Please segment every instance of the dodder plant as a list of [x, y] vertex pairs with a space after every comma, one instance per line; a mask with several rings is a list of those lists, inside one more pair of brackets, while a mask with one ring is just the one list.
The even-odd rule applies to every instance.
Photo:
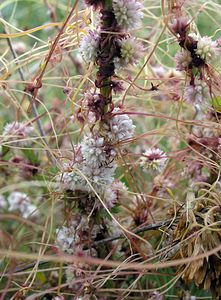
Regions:
[[[89, 30], [80, 43], [80, 50], [86, 62], [95, 64], [98, 69], [93, 91], [86, 92], [80, 108], [75, 114], [77, 120], [83, 125], [88, 124], [89, 130], [80, 143], [74, 147], [74, 156], [71, 161], [64, 163], [62, 172], [57, 178], [58, 185], [64, 191], [67, 205], [72, 209], [62, 229], [57, 229], [57, 245], [61, 250], [78, 255], [88, 255], [100, 257], [113, 256], [120, 251], [122, 245], [112, 245], [94, 246], [94, 241], [104, 238], [124, 228], [113, 215], [119, 204], [120, 198], [126, 197], [127, 189], [125, 185], [115, 178], [118, 157], [123, 159], [126, 145], [133, 138], [135, 126], [132, 121], [124, 111], [123, 107], [116, 107], [112, 98], [113, 91], [117, 93], [123, 90], [122, 82], [117, 79], [116, 73], [130, 64], [136, 63], [143, 50], [142, 46], [135, 38], [130, 35], [129, 30], [140, 25], [142, 15], [141, 11], [142, 7], [139, 1], [106, 1], [86, 1], [86, 3], [99, 11], [100, 17], [97, 28], [93, 31]], [[66, 275], [69, 287], [80, 296], [87, 292], [88, 281], [92, 284], [89, 274], [89, 265], [74, 264], [67, 267]], [[80, 277], [82, 284], [76, 283]]]
[[[58, 22], [59, 17], [55, 11], [63, 11], [65, 1], [44, 1], [50, 12], [51, 24], [46, 23], [34, 31], [54, 26], [56, 35], [52, 42], [33, 45], [16, 45], [12, 40], [16, 35], [11, 33], [8, 23], [4, 22], [5, 47], [1, 56], [3, 114], [8, 119], [2, 123], [1, 149], [1, 163], [0, 221], [3, 220], [0, 230], [1, 299], [95, 299], [194, 299], [200, 296], [217, 299], [220, 295], [220, 88], [219, 62], [220, 50], [219, 29], [211, 37], [203, 35], [203, 29], [196, 26], [197, 16], [208, 14], [216, 27], [219, 20], [212, 17], [211, 11], [216, 15], [218, 1], [188, 1], [183, 0], [163, 1], [112, 0], [76, 2], [62, 25]], [[21, 31], [18, 36], [27, 38], [30, 31]], [[137, 64], [142, 55], [145, 61], [142, 66]], [[139, 40], [134, 36], [137, 29], [140, 35]], [[132, 120], [136, 115], [136, 130]], [[29, 74], [35, 72], [36, 76], [30, 79]], [[141, 68], [136, 75], [136, 65]], [[25, 46], [31, 50], [25, 53]], [[74, 51], [81, 53], [81, 58]], [[74, 71], [69, 62], [75, 66]]]

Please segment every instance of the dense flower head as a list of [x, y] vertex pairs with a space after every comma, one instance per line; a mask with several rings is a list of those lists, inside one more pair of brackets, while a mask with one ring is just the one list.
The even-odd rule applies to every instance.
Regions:
[[130, 64], [132, 65], [136, 64], [142, 55], [143, 51], [143, 47], [141, 43], [137, 41], [134, 37], [128, 37], [130, 38], [126, 38], [119, 40], [118, 41], [120, 48], [120, 57], [116, 57], [114, 58], [115, 70], [117, 71], [126, 67]]
[[127, 187], [121, 181], [117, 180], [115, 180], [111, 185], [104, 190], [104, 198], [105, 202], [109, 208], [111, 208], [116, 204], [120, 197], [124, 197], [127, 196], [128, 190], [127, 192]]
[[190, 22], [188, 18], [184, 16], [182, 16], [175, 18], [172, 22], [171, 29], [177, 34], [181, 37], [181, 36], [183, 37], [186, 33], [188, 29], [188, 26]]
[[98, 32], [96, 31], [92, 31], [90, 30], [87, 35], [86, 35], [81, 39], [80, 44], [80, 51], [83, 57], [87, 63], [93, 62], [96, 60], [99, 44], [100, 37]]
[[[117, 166], [114, 160], [116, 153], [111, 147], [107, 146], [105, 142], [104, 137], [97, 135], [94, 136], [90, 135], [86, 135], [78, 148], [80, 152], [78, 156], [83, 158], [79, 163], [74, 163], [74, 165], [64, 168], [64, 172], [57, 177], [57, 182], [63, 182], [65, 189], [75, 191], [93, 192], [93, 187], [99, 194], [103, 194], [104, 189], [109, 185], [113, 183], [114, 179], [114, 174]], [[91, 188], [90, 183], [92, 186]]]
[[218, 45], [216, 41], [212, 41], [210, 37], [206, 36], [205, 37], [199, 38], [197, 45], [197, 49], [196, 53], [203, 59], [209, 59], [213, 58], [217, 55]]
[[79, 214], [75, 214], [73, 219], [72, 220], [69, 225], [63, 226], [62, 228], [56, 229], [56, 244], [59, 249], [64, 252], [71, 254], [75, 253], [79, 250], [83, 248], [83, 244], [88, 241], [88, 238], [95, 239], [97, 235], [100, 230], [99, 226], [95, 225], [91, 227], [86, 216], [83, 216]]
[[69, 254], [73, 254], [74, 250], [73, 248], [76, 241], [76, 230], [75, 226], [71, 225], [68, 227], [63, 226], [62, 228], [58, 229], [56, 229], [56, 245], [61, 251], [66, 252]]
[[105, 140], [104, 137], [100, 136], [95, 137], [91, 136], [85, 136], [81, 144], [81, 152], [85, 161], [88, 166], [89, 164], [92, 168], [96, 168], [105, 165], [107, 165], [110, 160], [111, 162], [116, 155], [116, 152], [105, 144]]
[[177, 64], [176, 69], [179, 71], [187, 70], [190, 63], [191, 63], [192, 59], [191, 55], [189, 51], [184, 50], [179, 52], [175, 55], [175, 60]]
[[17, 192], [13, 192], [9, 195], [8, 199], [9, 207], [9, 211], [19, 211], [22, 215], [25, 218], [30, 217], [28, 216], [34, 213], [32, 212], [35, 212], [37, 208], [33, 203], [32, 205], [30, 198], [25, 193]]
[[195, 52], [201, 59], [206, 60], [216, 58], [218, 53], [218, 45], [217, 41], [212, 41], [212, 39], [211, 38], [207, 36], [201, 37], [201, 36], [194, 33], [189, 34], [189, 36], [195, 41], [197, 42], [197, 48]]
[[77, 170], [73, 170], [75, 171], [71, 171], [63, 172], [55, 178], [58, 183], [62, 182], [64, 186], [62, 187], [66, 190], [77, 191], [82, 191], [89, 192], [90, 190], [90, 188], [88, 187], [86, 179], [77, 172]]
[[207, 85], [204, 81], [200, 80], [195, 80], [194, 85], [191, 85], [191, 84], [185, 87], [184, 96], [184, 98], [187, 102], [195, 104], [199, 104], [208, 100], [209, 96], [209, 89]]
[[92, 166], [85, 163], [81, 165], [82, 169], [81, 168], [82, 172], [85, 175], [92, 185], [97, 191], [101, 190], [101, 191], [109, 185], [114, 181], [114, 177], [115, 171], [117, 166], [115, 162], [113, 161], [114, 162], [110, 163], [107, 165], [92, 167]]
[[115, 207], [113, 206], [116, 204], [117, 200], [117, 192], [111, 188], [113, 187], [111, 186], [110, 186], [106, 188], [104, 192], [104, 198], [106, 203], [109, 208]]
[[120, 109], [118, 108], [114, 108], [113, 112], [113, 116], [110, 121], [110, 123], [107, 128], [107, 135], [109, 139], [112, 143], [115, 143], [125, 141], [133, 137], [135, 129], [136, 126], [134, 125], [132, 120], [126, 113], [120, 114], [114, 114], [116, 113], [120, 113]]
[[136, 28], [140, 25], [142, 17], [143, 17], [142, 9], [143, 7], [139, 1], [135, 0], [113, 0], [113, 8], [115, 16], [115, 17], [120, 28], [124, 30], [128, 30]]
[[112, 185], [112, 188], [117, 194], [118, 199], [120, 197], [124, 197], [128, 195], [128, 189], [124, 183], [119, 180], [115, 180]]
[[14, 144], [17, 146], [25, 146], [29, 144], [30, 142], [28, 139], [33, 131], [33, 127], [22, 122], [14, 122], [6, 125], [3, 130], [3, 135], [7, 140], [8, 141], [13, 141], [13, 145]]
[[159, 172], [163, 170], [166, 165], [168, 158], [166, 154], [161, 150], [158, 148], [151, 148], [149, 149], [148, 149], [143, 153], [140, 161], [140, 165], [142, 166], [144, 170], [149, 168], [150, 169], [159, 171]]

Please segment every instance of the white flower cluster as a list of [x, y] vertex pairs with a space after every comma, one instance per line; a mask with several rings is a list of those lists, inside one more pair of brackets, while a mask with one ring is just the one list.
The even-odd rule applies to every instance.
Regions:
[[140, 160], [140, 165], [142, 166], [144, 170], [148, 169], [148, 168], [159, 172], [163, 171], [163, 170], [166, 165], [168, 158], [166, 154], [161, 150], [158, 148], [149, 148], [151, 149], [147, 149], [143, 154]]
[[119, 198], [123, 196], [127, 196], [127, 189], [126, 187], [121, 181], [115, 180], [112, 184], [105, 189], [104, 194], [104, 199], [106, 200], [106, 204], [107, 202], [109, 208], [113, 207], [116, 203]]
[[58, 229], [56, 229], [56, 245], [61, 251], [66, 252], [69, 254], [73, 254], [74, 252], [74, 247], [76, 240], [76, 226], [71, 225], [68, 227], [63, 226], [62, 228]]
[[204, 81], [200, 80], [195, 80], [194, 85], [189, 85], [185, 87], [184, 96], [184, 98], [187, 102], [192, 103], [196, 105], [198, 104], [202, 104], [204, 101], [209, 99], [209, 89], [207, 85]]
[[95, 138], [91, 136], [85, 136], [81, 144], [81, 149], [82, 155], [85, 161], [89, 164], [90, 164], [91, 168], [96, 168], [104, 165], [108, 163], [108, 160], [112, 160], [116, 153], [113, 149], [112, 150], [111, 148], [109, 152], [108, 149], [105, 149], [105, 142], [104, 137], [99, 137]]
[[66, 171], [56, 177], [57, 182], [62, 182], [64, 185], [64, 189], [67, 190], [78, 191], [82, 191], [89, 192], [90, 190], [84, 177], [79, 173], [78, 173], [79, 171], [77, 169], [73, 171]]
[[120, 114], [116, 114], [114, 113], [119, 113], [121, 112], [119, 108], [114, 108], [113, 112], [113, 116], [110, 121], [110, 123], [107, 128], [107, 135], [111, 143], [117, 143], [125, 141], [132, 138], [134, 134], [135, 128], [136, 127], [133, 123], [132, 119], [125, 113]]
[[32, 204], [30, 199], [25, 193], [17, 192], [13, 192], [9, 195], [8, 199], [9, 207], [9, 211], [19, 211], [24, 218], [26, 218], [33, 214], [35, 215], [37, 211], [37, 209], [36, 205]]
[[95, 137], [89, 136], [85, 136], [83, 140], [80, 145], [81, 153], [83, 160], [82, 162], [74, 165], [75, 168], [76, 169], [70, 172], [65, 172], [57, 178], [65, 184], [65, 188], [73, 191], [78, 190], [89, 192], [93, 192], [93, 187], [97, 192], [102, 193], [106, 187], [108, 185], [112, 184], [114, 180], [114, 174], [116, 167], [116, 165], [113, 160], [116, 155], [115, 151], [111, 149], [106, 149], [105, 142], [104, 138], [99, 136]]
[[[200, 35], [193, 33], [189, 33], [188, 36], [189, 40], [194, 48], [192, 51], [186, 49], [182, 49], [182, 51], [177, 53], [175, 56], [175, 60], [177, 64], [177, 70], [181, 71], [186, 70], [188, 70], [189, 66], [192, 67], [191, 62], [195, 63], [197, 67], [197, 62], [199, 59], [199, 63], [202, 63], [212, 59], [217, 58], [217, 57], [219, 53], [218, 42], [216, 41], [212, 41], [211, 37], [206, 36], [202, 37]], [[187, 25], [182, 25], [182, 21], [181, 23], [181, 27], [186, 28]], [[179, 26], [177, 25], [178, 27], [175, 29], [179, 31]], [[184, 21], [185, 24], [189, 23], [188, 21]]]
[[33, 131], [33, 127], [25, 123], [17, 122], [12, 122], [14, 123], [10, 123], [5, 126], [3, 132], [3, 138], [4, 136], [7, 141], [13, 142], [13, 145], [20, 146], [27, 146], [30, 142], [30, 140], [28, 139]]
[[177, 64], [176, 68], [178, 71], [182, 71], [187, 70], [188, 67], [192, 60], [192, 58], [190, 52], [185, 50], [183, 50], [179, 52], [175, 55], [175, 58], [174, 58]]
[[132, 121], [127, 114], [121, 114], [117, 115], [114, 113], [120, 113], [120, 109], [116, 107], [113, 111], [113, 116], [108, 125], [106, 123], [105, 136], [101, 136], [97, 132], [94, 136], [90, 135], [85, 136], [79, 146], [77, 148], [77, 155], [81, 158], [78, 162], [74, 161], [73, 165], [65, 166], [64, 172], [61, 175], [57, 176], [57, 181], [63, 183], [63, 187], [65, 190], [78, 191], [88, 193], [93, 196], [96, 195], [95, 190], [104, 201], [109, 208], [113, 207], [117, 199], [118, 195], [117, 186], [114, 189], [114, 176], [117, 165], [114, 160], [117, 154], [113, 145], [116, 143], [123, 142], [133, 137], [135, 127]]
[[80, 44], [80, 51], [83, 57], [87, 63], [94, 62], [96, 59], [97, 54], [98, 50], [99, 42], [100, 39], [99, 34], [97, 31], [92, 31], [90, 30], [87, 35], [86, 35], [81, 39]]
[[118, 40], [118, 45], [119, 43], [121, 51], [120, 49], [121, 54], [120, 57], [116, 57], [114, 58], [115, 70], [118, 71], [126, 67], [131, 64], [132, 65], [136, 64], [143, 53], [143, 48], [142, 44], [133, 37], [128, 37], [130, 38], [125, 38], [121, 40]]
[[88, 223], [87, 217], [86, 217], [79, 215], [75, 215], [75, 219], [72, 221], [68, 227], [64, 226], [62, 228], [56, 229], [56, 246], [63, 252], [70, 254], [76, 253], [76, 251], [79, 251], [82, 247], [82, 243], [89, 240], [88, 239], [89, 237], [93, 239], [95, 239], [100, 229], [99, 226], [93, 226], [92, 231]]
[[197, 46], [196, 53], [197, 54], [203, 59], [205, 60], [214, 58], [217, 56], [218, 52], [218, 45], [216, 41], [212, 41], [212, 40], [210, 37], [206, 36], [202, 37], [193, 33], [194, 34], [189, 34], [190, 37], [197, 42]]
[[115, 17], [120, 28], [127, 31], [138, 27], [140, 24], [143, 17], [142, 9], [143, 7], [139, 1], [135, 0], [113, 0], [113, 8], [115, 16]]

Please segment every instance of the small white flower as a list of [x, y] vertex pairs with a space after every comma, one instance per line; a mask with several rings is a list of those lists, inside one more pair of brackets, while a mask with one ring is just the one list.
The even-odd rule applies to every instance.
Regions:
[[121, 50], [120, 51], [120, 57], [116, 57], [114, 58], [115, 70], [118, 71], [128, 66], [129, 64], [134, 65], [136, 64], [141, 57], [143, 52], [143, 48], [142, 44], [132, 37], [128, 37], [130, 38], [125, 38], [121, 40], [118, 41]]
[[206, 36], [202, 37], [201, 36], [198, 40], [196, 54], [198, 54], [201, 58], [205, 60], [207, 59], [211, 59], [215, 57], [216, 57], [218, 50], [218, 45], [216, 41], [212, 41], [212, 40], [210, 37]]
[[127, 197], [128, 195], [128, 189], [124, 183], [117, 179], [113, 182], [112, 187], [112, 188], [117, 194], [118, 199], [120, 197]]
[[[129, 139], [133, 137], [135, 129], [136, 126], [134, 125], [132, 119], [130, 119], [128, 115], [126, 113], [124, 114], [114, 115], [110, 121], [110, 124], [107, 130], [107, 135], [110, 141], [113, 143], [121, 142]], [[119, 108], [116, 108], [113, 110], [113, 114], [121, 111]]]
[[13, 192], [9, 195], [8, 199], [9, 207], [9, 211], [19, 211], [22, 215], [25, 218], [30, 217], [28, 216], [36, 212], [37, 208], [35, 205], [31, 204], [30, 198], [24, 193], [18, 192]]
[[76, 214], [68, 227], [64, 225], [61, 229], [56, 229], [56, 240], [55, 242], [57, 247], [62, 251], [71, 254], [75, 253], [81, 249], [83, 245], [82, 244], [82, 238], [85, 242], [90, 235], [90, 239], [95, 239], [97, 235], [100, 231], [100, 227], [96, 225], [94, 225], [92, 229], [90, 226], [87, 217], [79, 214]]
[[112, 161], [114, 156], [116, 155], [115, 151], [112, 149], [108, 149], [107, 145], [106, 147], [104, 137], [98, 136], [92, 137], [94, 136], [85, 136], [81, 144], [81, 151], [86, 164], [87, 165], [92, 167], [90, 168], [97, 168], [104, 165], [107, 165], [109, 161]]
[[21, 54], [25, 53], [27, 46], [25, 43], [20, 41], [21, 42], [17, 42], [13, 43], [13, 48], [17, 54]]
[[[76, 170], [71, 171], [67, 172], [64, 172], [56, 177], [56, 180], [58, 184], [61, 182], [64, 184], [64, 189], [66, 190], [87, 192], [88, 193], [93, 193], [94, 188], [99, 194], [103, 194], [103, 190], [109, 185], [113, 183], [114, 179], [114, 174], [117, 166], [114, 161], [110, 161], [110, 156], [105, 157], [105, 161], [101, 154], [101, 160], [98, 154], [100, 150], [93, 147], [92, 148], [93, 151], [88, 150], [88, 154], [84, 152], [84, 156], [86, 159], [82, 162], [78, 164], [75, 164]], [[100, 164], [102, 160], [103, 165]], [[86, 149], [83, 150], [86, 151]]]
[[143, 154], [140, 160], [140, 164], [144, 169], [144, 170], [149, 168], [153, 170], [162, 171], [166, 165], [167, 160], [168, 160], [167, 156], [163, 151], [158, 148], [147, 149]]
[[117, 198], [117, 192], [112, 189], [112, 186], [108, 187], [107, 187], [104, 192], [104, 198], [105, 202], [109, 208], [111, 208], [116, 204]]
[[74, 245], [76, 242], [76, 230], [75, 226], [65, 227], [64, 225], [61, 229], [56, 229], [57, 238], [56, 236], [56, 245], [61, 251], [66, 252], [69, 254], [73, 254], [74, 252]]
[[184, 95], [184, 99], [188, 102], [194, 104], [199, 104], [203, 102], [203, 101], [207, 101], [209, 97], [209, 89], [207, 85], [204, 81], [200, 80], [195, 80], [194, 85], [189, 85], [185, 87]]
[[120, 28], [124, 30], [128, 30], [136, 28], [139, 26], [143, 17], [142, 9], [143, 7], [139, 1], [135, 0], [113, 0], [113, 8], [115, 16], [115, 17]]
[[193, 40], [197, 42], [197, 48], [195, 52], [200, 56], [200, 58], [204, 60], [216, 58], [216, 55], [217, 57], [219, 51], [218, 49], [218, 45], [217, 41], [212, 41], [212, 39], [211, 38], [207, 36], [201, 37], [201, 36], [194, 33], [190, 33], [188, 36], [192, 38]]
[[182, 71], [187, 69], [192, 60], [192, 59], [191, 55], [189, 51], [185, 51], [185, 50], [181, 52], [178, 52], [175, 56], [175, 60], [177, 64], [177, 67], [176, 68], [178, 71]]
[[113, 161], [111, 164], [104, 166], [97, 166], [96, 168], [92, 168], [89, 164], [89, 166], [86, 164], [82, 164], [82, 171], [88, 179], [91, 184], [95, 189], [97, 192], [104, 191], [102, 190], [106, 188], [106, 186], [112, 184], [114, 180], [114, 174], [117, 166]]
[[126, 186], [125, 185], [125, 184], [118, 180], [115, 180], [109, 187], [107, 186], [104, 190], [104, 198], [105, 202], [109, 208], [111, 208], [116, 204], [117, 200], [121, 197], [127, 197], [128, 195], [128, 191]]
[[83, 57], [87, 63], [89, 63], [95, 61], [97, 56], [97, 53], [99, 45], [99, 36], [98, 32], [90, 30], [86, 36], [84, 36], [80, 42], [80, 51]]
[[17, 146], [25, 146], [29, 144], [30, 142], [28, 139], [33, 131], [33, 127], [24, 123], [17, 122], [13, 122], [13, 123], [8, 124], [4, 127], [3, 134], [7, 141], [13, 141], [13, 145], [14, 144]]
[[71, 171], [69, 172], [64, 172], [56, 177], [56, 180], [58, 183], [61, 182], [64, 184], [64, 187], [66, 190], [77, 191], [77, 190], [82, 191], [88, 192], [90, 189], [88, 186], [87, 181], [81, 175], [76, 172], [78, 171]]

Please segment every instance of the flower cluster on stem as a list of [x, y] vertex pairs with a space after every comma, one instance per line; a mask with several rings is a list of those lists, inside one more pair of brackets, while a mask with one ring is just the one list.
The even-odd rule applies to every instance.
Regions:
[[176, 16], [172, 21], [171, 29], [176, 36], [180, 46], [181, 50], [176, 54], [175, 59], [177, 66], [177, 70], [181, 71], [185, 71], [188, 76], [188, 83], [185, 89], [184, 98], [186, 101], [195, 105], [199, 104], [199, 102], [208, 102], [209, 99], [212, 93], [211, 84], [208, 79], [206, 72], [208, 66], [212, 59], [216, 59], [219, 53], [218, 45], [217, 41], [213, 41], [210, 37], [206, 36], [201, 37], [199, 34], [193, 33], [190, 32], [191, 28], [190, 20], [186, 17], [180, 16]]
[[[142, 44], [129, 34], [129, 30], [139, 27], [142, 17], [142, 6], [139, 1], [115, 0], [93, 1], [85, 0], [85, 5], [92, 6], [94, 10], [99, 10], [100, 16], [99, 26], [94, 31], [90, 30], [80, 41], [80, 51], [86, 63], [94, 62], [97, 68], [95, 84], [96, 89], [85, 93], [80, 108], [76, 113], [77, 120], [84, 124], [89, 124], [90, 132], [85, 134], [79, 144], [75, 146], [76, 151], [72, 161], [63, 165], [61, 172], [56, 178], [60, 190], [68, 195], [68, 199], [73, 199], [77, 212], [73, 211], [71, 221], [66, 225], [56, 231], [56, 245], [62, 252], [75, 253], [80, 250], [86, 255], [88, 254], [84, 247], [85, 240], [81, 236], [90, 236], [95, 231], [103, 236], [107, 230], [106, 221], [102, 215], [102, 211], [114, 208], [122, 194], [122, 191], [126, 192], [127, 190], [123, 183], [115, 179], [119, 149], [124, 149], [126, 143], [133, 139], [135, 128], [132, 120], [120, 107], [115, 107], [112, 97], [113, 92], [119, 92], [123, 91], [122, 82], [114, 80], [115, 72], [137, 63], [143, 50]], [[72, 288], [72, 278], [77, 276], [76, 271], [80, 266], [70, 265], [67, 272], [67, 280]], [[83, 229], [72, 220], [78, 220], [78, 224], [84, 223]], [[89, 254], [96, 255], [96, 251]]]

